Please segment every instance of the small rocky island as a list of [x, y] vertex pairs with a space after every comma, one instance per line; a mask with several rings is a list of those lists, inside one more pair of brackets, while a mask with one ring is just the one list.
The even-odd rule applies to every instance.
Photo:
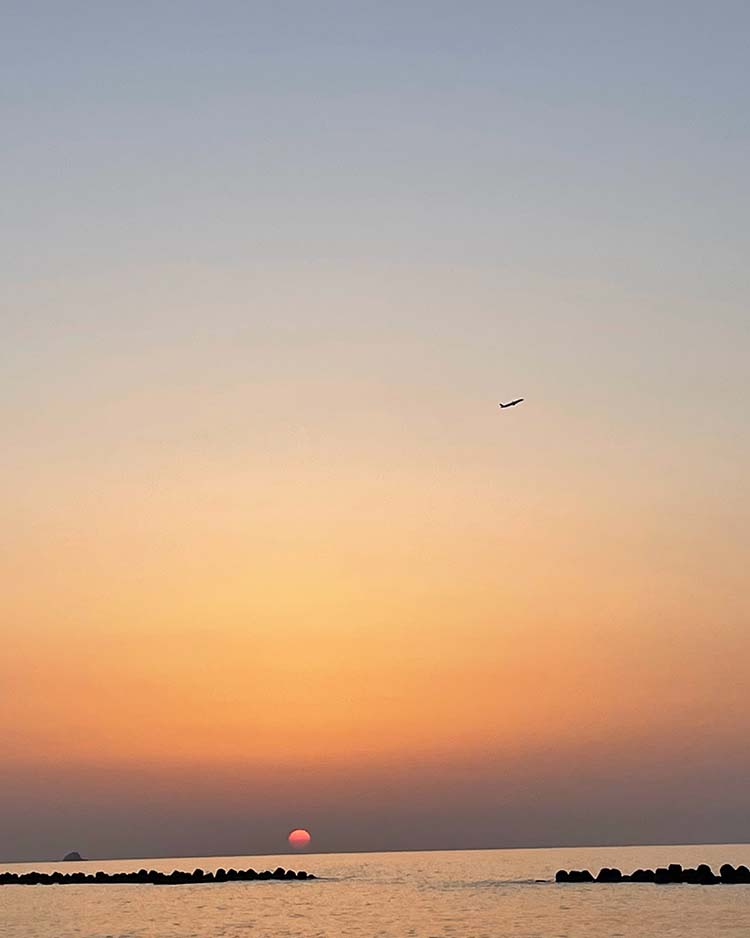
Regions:
[[84, 858], [76, 851], [71, 851], [62, 858], [64, 862], [73, 861], [84, 861]]
[[21, 874], [8, 872], [0, 873], [0, 885], [34, 885], [131, 884], [173, 885], [235, 882], [278, 880], [286, 881], [295, 880], [315, 880], [315, 876], [305, 871], [287, 870], [279, 866], [273, 871], [269, 870], [258, 872], [253, 869], [241, 870], [219, 868], [214, 872], [206, 872], [201, 869], [196, 869], [192, 872], [176, 871], [169, 873], [153, 870], [142, 869], [132, 872], [115, 873], [99, 872], [87, 874], [81, 872], [67, 873], [56, 872], [50, 873], [30, 872]]
[[602, 868], [595, 878], [589, 870], [559, 870], [554, 878], [557, 883], [621, 883], [625, 882], [652, 883], [659, 885], [680, 884], [707, 885], [724, 884], [750, 884], [750, 869], [742, 864], [735, 867], [730, 864], [724, 864], [720, 867], [719, 874], [715, 874], [709, 865], [701, 864], [695, 868], [684, 868], [679, 864], [675, 863], [668, 866], [655, 869], [638, 869], [630, 874], [624, 874], [617, 868]]

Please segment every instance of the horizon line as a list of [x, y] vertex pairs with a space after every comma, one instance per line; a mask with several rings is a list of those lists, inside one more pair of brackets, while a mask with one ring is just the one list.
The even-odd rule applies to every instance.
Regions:
[[55, 859], [0, 860], [1, 864], [10, 865], [37, 863], [43, 864], [64, 863], [68, 864], [105, 862], [147, 860], [223, 859], [236, 858], [297, 856], [301, 857], [372, 854], [461, 852], [584, 849], [626, 849], [634, 847], [673, 847], [750, 846], [750, 841], [709, 841], [676, 843], [667, 841], [655, 843], [630, 843], [564, 844], [498, 847], [466, 847], [398, 848], [379, 850], [332, 850], [260, 853], [157, 855], [125, 857], [121, 856], [85, 858], [79, 861], [66, 861], [61, 858]]

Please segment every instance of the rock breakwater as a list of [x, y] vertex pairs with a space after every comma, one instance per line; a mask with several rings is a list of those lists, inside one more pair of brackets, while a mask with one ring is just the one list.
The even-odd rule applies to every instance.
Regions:
[[296, 880], [315, 880], [315, 876], [303, 870], [299, 871], [289, 870], [279, 867], [272, 871], [222, 869], [206, 872], [199, 868], [191, 872], [176, 870], [170, 873], [154, 870], [141, 869], [133, 872], [119, 872], [110, 873], [102, 871], [91, 873], [78, 872], [66, 873], [59, 872], [45, 873], [34, 871], [24, 873], [4, 872], [0, 873], [0, 885], [72, 885], [95, 884], [137, 884], [172, 885], [279, 880], [285, 881]]
[[675, 863], [668, 866], [654, 869], [638, 869], [629, 874], [624, 874], [617, 868], [602, 868], [595, 877], [589, 870], [558, 870], [554, 880], [559, 883], [616, 883], [629, 882], [652, 883], [658, 885], [681, 884], [700, 885], [735, 884], [750, 884], [750, 870], [745, 864], [735, 867], [730, 864], [723, 864], [716, 875], [708, 864], [701, 864], [694, 868], [684, 868], [679, 864]]

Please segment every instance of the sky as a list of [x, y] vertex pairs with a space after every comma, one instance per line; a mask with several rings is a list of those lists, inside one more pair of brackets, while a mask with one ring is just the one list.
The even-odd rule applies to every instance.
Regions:
[[[6, 2], [0, 32], [0, 269], [0, 417], [3, 433], [0, 593], [0, 859], [53, 859], [72, 849], [92, 857], [268, 853], [283, 849], [289, 829], [306, 826], [321, 851], [750, 840], [747, 567], [750, 533], [748, 404], [749, 8], [742, 2], [235, 2]], [[501, 413], [496, 402], [518, 397], [525, 403]]]

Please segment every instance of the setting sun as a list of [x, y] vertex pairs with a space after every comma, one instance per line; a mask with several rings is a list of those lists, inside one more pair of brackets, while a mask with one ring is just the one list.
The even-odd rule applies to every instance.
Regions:
[[293, 849], [300, 850], [304, 849], [311, 843], [311, 835], [306, 829], [295, 829], [288, 834], [288, 842]]

